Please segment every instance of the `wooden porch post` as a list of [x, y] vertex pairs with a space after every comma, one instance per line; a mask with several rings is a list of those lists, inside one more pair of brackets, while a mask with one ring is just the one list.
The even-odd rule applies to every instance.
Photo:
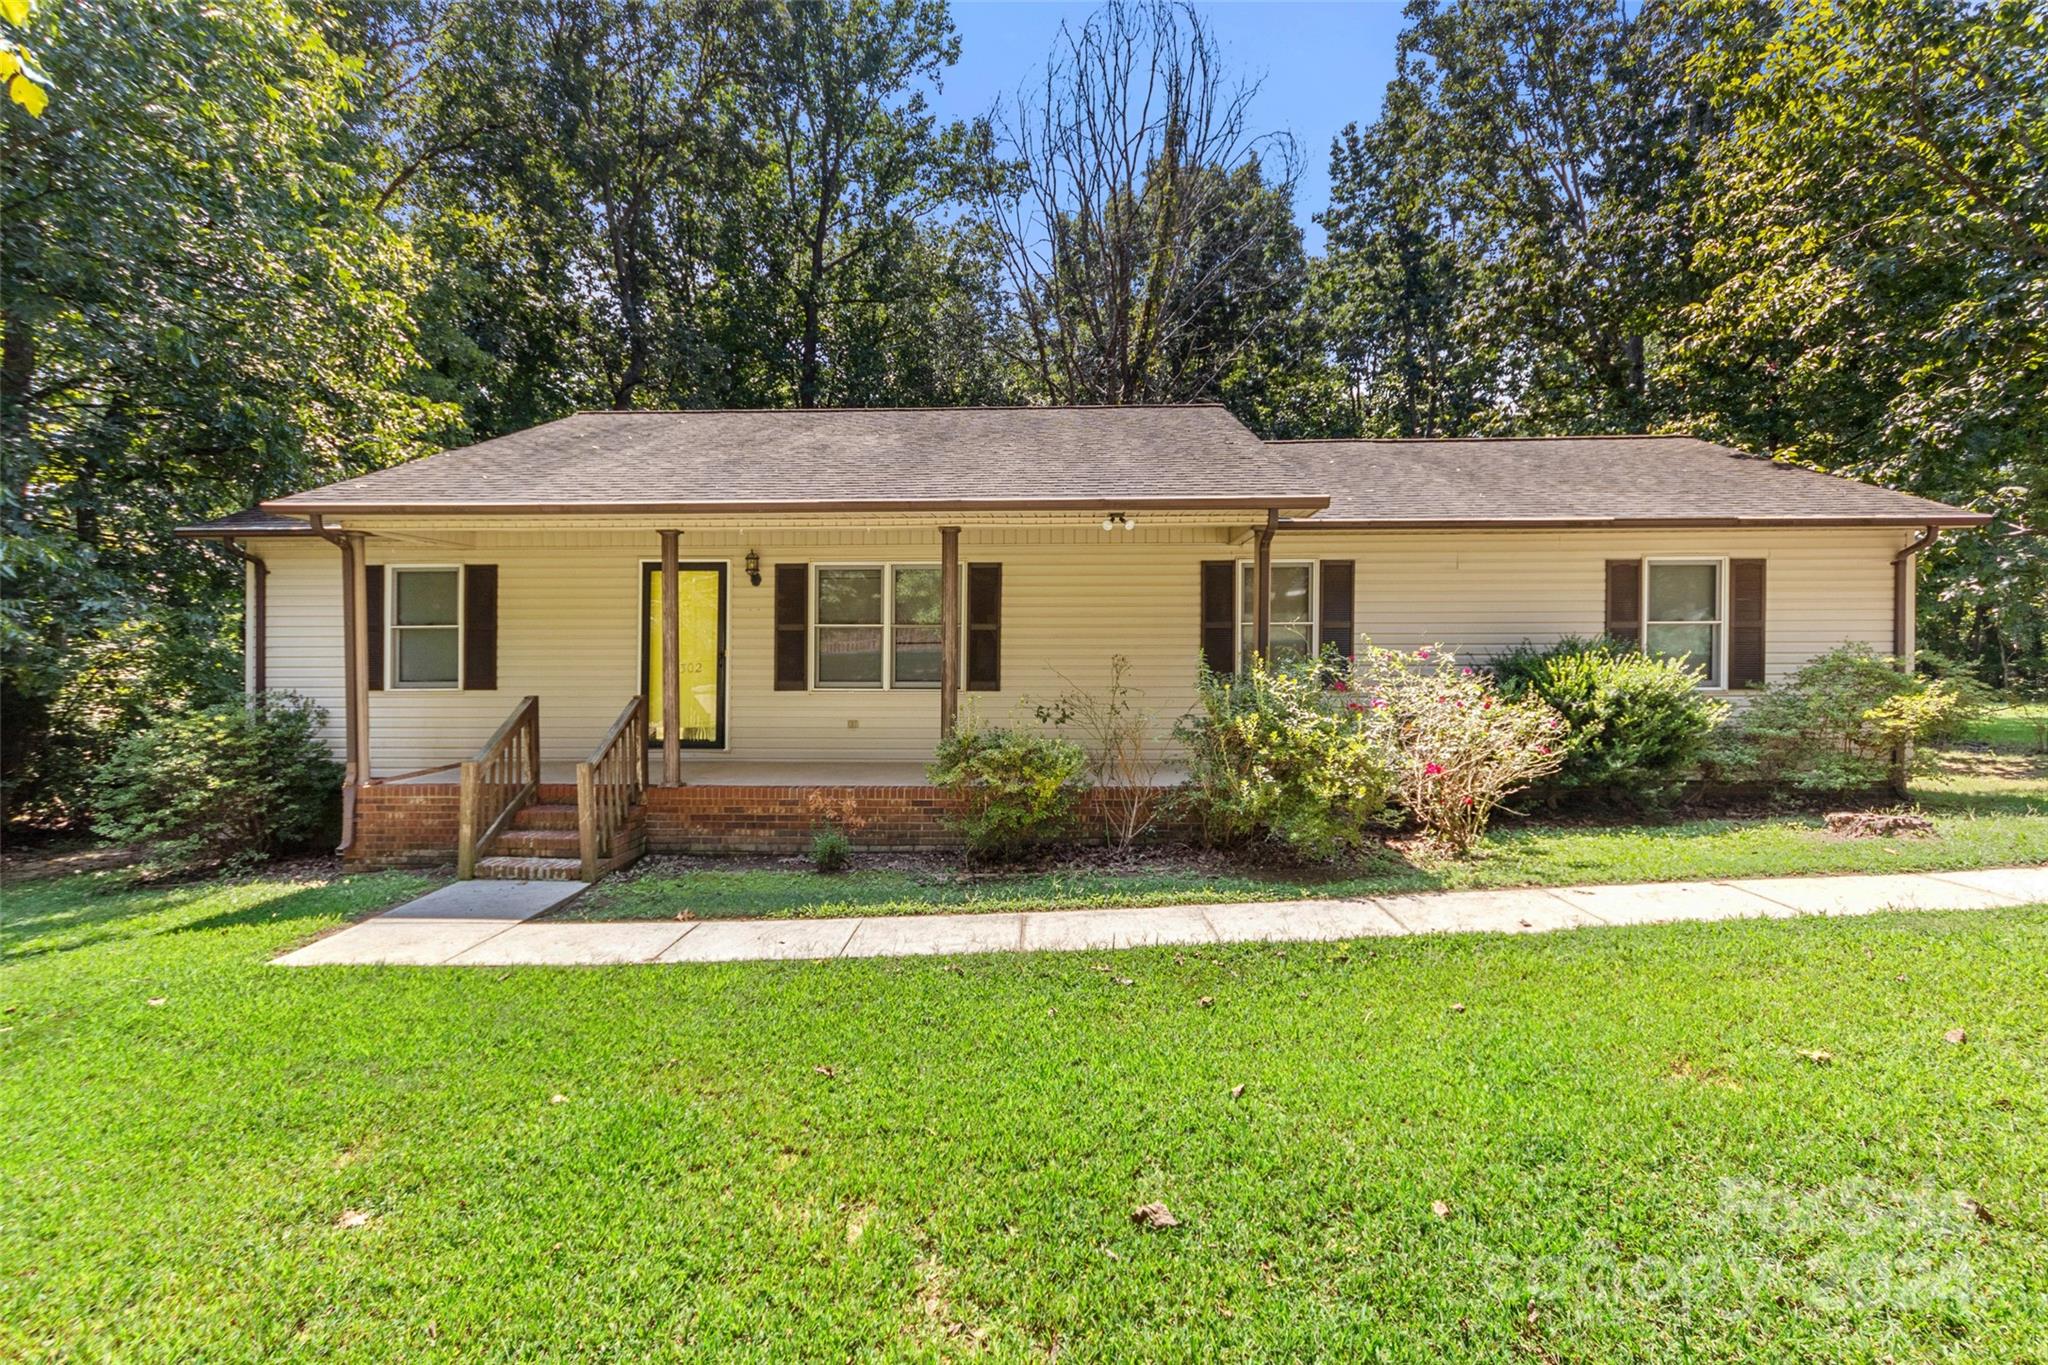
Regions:
[[342, 536], [345, 717], [345, 750], [357, 785], [368, 785], [371, 776], [368, 701], [368, 639], [367, 614], [363, 600], [363, 581], [367, 566], [363, 535], [345, 532]]
[[940, 730], [942, 739], [951, 738], [956, 732], [960, 665], [959, 642], [959, 527], [942, 527], [939, 532], [941, 540], [940, 667]]
[[1277, 526], [1277, 511], [1269, 510], [1266, 525], [1257, 532], [1255, 556], [1255, 602], [1253, 608], [1254, 638], [1254, 651], [1260, 659], [1268, 658], [1270, 651], [1270, 604], [1272, 580], [1271, 551], [1272, 542]]
[[673, 788], [681, 784], [679, 723], [680, 701], [679, 657], [680, 651], [678, 594], [679, 590], [679, 531], [665, 530], [660, 532], [662, 552], [662, 684], [663, 784]]

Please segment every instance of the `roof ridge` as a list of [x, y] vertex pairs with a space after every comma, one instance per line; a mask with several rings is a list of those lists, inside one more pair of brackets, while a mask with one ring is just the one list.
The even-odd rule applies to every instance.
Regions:
[[793, 415], [831, 413], [897, 413], [1106, 411], [1111, 412], [1149, 412], [1164, 409], [1224, 409], [1224, 404], [1213, 399], [1168, 403], [1130, 404], [1096, 403], [1022, 404], [898, 405], [794, 407], [725, 407], [694, 409], [660, 408], [638, 409], [602, 409], [578, 408], [554, 422], [576, 416], [690, 415], [695, 416], [766, 415]]
[[1683, 433], [1599, 433], [1585, 434], [1437, 436], [1423, 437], [1322, 437], [1266, 438], [1264, 443], [1272, 445], [1309, 444], [1409, 444], [1554, 441], [1645, 440], [1671, 439], [1676, 440], [1695, 440], [1706, 444], [1721, 445], [1709, 438]]

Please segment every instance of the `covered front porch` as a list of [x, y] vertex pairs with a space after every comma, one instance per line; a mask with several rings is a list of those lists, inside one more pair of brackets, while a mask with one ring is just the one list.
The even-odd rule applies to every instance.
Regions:
[[934, 749], [962, 723], [1032, 724], [1034, 703], [1095, 684], [1119, 655], [1157, 704], [1162, 736], [1184, 707], [1207, 635], [1235, 631], [1197, 611], [1212, 568], [1243, 564], [1246, 645], [1269, 638], [1274, 516], [1162, 512], [1139, 534], [1131, 516], [1088, 512], [966, 520], [962, 526], [909, 517], [857, 530], [805, 522], [704, 520], [668, 527], [352, 518], [337, 527], [316, 514], [312, 534], [339, 550], [343, 689], [335, 737], [346, 766], [345, 853], [359, 863], [454, 861], [462, 875], [597, 877], [647, 851], [796, 852], [827, 826], [870, 848], [946, 845], [954, 804], [925, 777]]

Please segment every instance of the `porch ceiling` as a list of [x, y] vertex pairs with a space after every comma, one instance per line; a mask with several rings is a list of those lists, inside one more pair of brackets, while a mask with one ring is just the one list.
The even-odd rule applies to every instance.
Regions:
[[[483, 536], [575, 536], [596, 533], [637, 533], [651, 537], [663, 529], [741, 539], [778, 534], [912, 532], [935, 536], [941, 527], [959, 527], [965, 532], [1025, 529], [1064, 529], [1124, 537], [1129, 531], [1103, 532], [1104, 510], [1084, 511], [953, 512], [834, 514], [666, 514], [609, 515], [577, 513], [351, 515], [327, 518], [329, 527], [392, 539], [458, 545], [474, 544]], [[1226, 528], [1234, 532], [1265, 524], [1269, 510], [1252, 506], [1202, 509], [1161, 509], [1134, 503], [1123, 509], [1138, 530], [1169, 528]]]

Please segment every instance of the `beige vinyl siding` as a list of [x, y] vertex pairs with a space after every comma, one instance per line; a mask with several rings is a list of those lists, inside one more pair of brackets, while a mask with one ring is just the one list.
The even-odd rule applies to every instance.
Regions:
[[[1276, 559], [1355, 559], [1358, 637], [1395, 648], [1442, 642], [1477, 660], [1523, 640], [1599, 632], [1603, 620], [1605, 559], [1668, 556], [1760, 557], [1767, 561], [1767, 676], [1775, 682], [1812, 656], [1851, 639], [1890, 646], [1892, 556], [1909, 537], [1895, 530], [1461, 532], [1283, 532], [1274, 542]], [[499, 565], [499, 687], [495, 692], [372, 692], [370, 704], [374, 769], [380, 776], [457, 761], [473, 752], [524, 694], [540, 696], [544, 759], [561, 763], [584, 757], [639, 684], [640, 565], [659, 556], [651, 531], [445, 530], [416, 545], [377, 536], [369, 523], [372, 565], [490, 563]], [[1199, 642], [1198, 563], [1252, 555], [1246, 528], [1170, 526], [1107, 534], [1095, 527], [965, 528], [960, 559], [1004, 565], [1002, 692], [962, 694], [963, 713], [988, 723], [1029, 721], [1031, 705], [1073, 685], [1099, 691], [1120, 652], [1163, 733], [1190, 704]], [[938, 537], [927, 530], [694, 532], [684, 528], [683, 560], [728, 562], [728, 756], [745, 759], [926, 760], [937, 734], [937, 690], [772, 690], [773, 566], [777, 563], [936, 563]], [[342, 711], [339, 552], [325, 542], [253, 542], [270, 565], [270, 686], [305, 693], [327, 707], [336, 748]], [[748, 584], [742, 563], [749, 547], [761, 552], [763, 585]]]

